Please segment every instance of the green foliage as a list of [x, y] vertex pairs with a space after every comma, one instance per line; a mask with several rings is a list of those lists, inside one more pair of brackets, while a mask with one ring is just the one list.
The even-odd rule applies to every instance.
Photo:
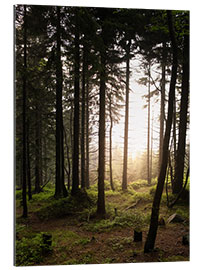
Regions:
[[117, 216], [107, 219], [98, 220], [95, 222], [89, 223], [85, 225], [86, 229], [94, 232], [98, 232], [109, 231], [117, 227], [132, 227], [137, 229], [141, 229], [141, 227], [145, 224], [146, 218], [147, 217], [143, 214], [138, 212], [136, 213], [134, 213], [130, 211], [126, 212], [124, 212]]
[[180, 255], [175, 255], [171, 256], [168, 256], [170, 257], [160, 259], [160, 261], [165, 262], [171, 262], [184, 261], [188, 261], [188, 258], [186, 258]]
[[43, 233], [39, 233], [34, 236], [35, 237], [30, 238], [26, 238], [24, 237], [20, 240], [16, 240], [16, 254], [15, 252], [16, 258], [16, 266], [22, 266], [35, 265], [41, 262], [46, 254], [50, 253], [52, 250], [51, 246], [48, 245], [44, 243], [43, 238]]
[[77, 260], [73, 258], [70, 259], [63, 264], [65, 264], [69, 265], [82, 264], [88, 264], [92, 263], [93, 259], [94, 259], [92, 254], [89, 252], [82, 254]]
[[23, 198], [22, 197], [22, 190], [16, 190], [16, 200]]
[[45, 206], [40, 208], [38, 211], [36, 211], [37, 214], [40, 219], [50, 219], [63, 217], [69, 215], [74, 215], [80, 213], [85, 209], [87, 209], [91, 208], [94, 204], [93, 199], [92, 201], [89, 195], [84, 191], [79, 191], [79, 193], [75, 196], [68, 196], [67, 198], [53, 199]]
[[16, 223], [15, 226], [15, 231], [16, 239], [19, 239], [20, 238], [20, 234], [23, 233], [26, 227], [25, 225]]
[[82, 237], [78, 234], [70, 230], [65, 229], [63, 230], [56, 230], [52, 232], [53, 238], [53, 246], [55, 247], [64, 249], [64, 241], [67, 246], [67, 242], [69, 247], [71, 248], [71, 246], [76, 245], [81, 245], [83, 246], [89, 243], [90, 241], [91, 240], [87, 237]]
[[151, 187], [149, 193], [151, 196], [154, 196], [156, 189], [156, 185], [155, 185]]
[[116, 237], [112, 238], [109, 238], [107, 242], [108, 242], [108, 246], [109, 244], [114, 251], [115, 251], [119, 250], [117, 251], [124, 251], [127, 245], [133, 242], [133, 237]]
[[186, 210], [184, 206], [180, 207], [182, 206], [178, 206], [178, 209], [176, 211], [177, 214], [183, 217], [184, 220], [185, 218], [186, 222], [188, 220], [189, 222], [189, 211], [187, 209]]

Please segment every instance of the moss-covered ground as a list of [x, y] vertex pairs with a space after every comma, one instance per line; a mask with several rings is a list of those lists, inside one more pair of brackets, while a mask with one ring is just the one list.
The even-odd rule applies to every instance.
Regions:
[[[109, 184], [106, 182], [105, 200], [106, 202], [106, 217], [102, 219], [96, 216], [97, 188], [96, 184], [86, 191], [81, 191], [77, 196], [73, 197], [69, 194], [67, 198], [55, 200], [54, 195], [54, 186], [46, 186], [42, 192], [38, 194], [33, 194], [33, 198], [28, 203], [29, 214], [27, 219], [22, 218], [21, 194], [20, 190], [16, 192], [16, 227], [15, 225], [16, 239], [15, 247], [16, 253], [16, 265], [57, 265], [80, 264], [123, 263], [148, 262], [185, 261], [189, 260], [189, 245], [182, 245], [182, 237], [189, 232], [189, 208], [188, 201], [181, 200], [170, 210], [166, 205], [167, 200], [165, 192], [163, 193], [160, 211], [160, 216], [166, 221], [171, 214], [177, 213], [183, 217], [184, 222], [180, 223], [168, 223], [164, 226], [159, 226], [156, 241], [155, 250], [150, 253], [144, 254], [143, 249], [149, 226], [150, 220], [152, 202], [156, 184], [155, 179], [150, 187], [143, 179], [128, 185], [128, 191], [123, 192], [118, 184], [116, 184], [116, 190], [112, 191]], [[134, 230], [142, 231], [143, 238], [142, 242], [133, 242]], [[43, 234], [51, 235], [52, 239], [52, 245], [50, 246], [45, 243], [43, 239]]]

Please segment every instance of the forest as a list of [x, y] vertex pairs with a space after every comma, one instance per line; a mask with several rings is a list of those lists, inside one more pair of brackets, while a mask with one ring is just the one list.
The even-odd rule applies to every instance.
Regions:
[[190, 46], [190, 25], [189, 10], [165, 10], [56, 6], [30, 5], [15, 5], [14, 10], [15, 108], [15, 238], [14, 250], [16, 266], [95, 264], [153, 262], [189, 261], [190, 243], [189, 231], [190, 165], [190, 136], [189, 132], [190, 110], [189, 106]]

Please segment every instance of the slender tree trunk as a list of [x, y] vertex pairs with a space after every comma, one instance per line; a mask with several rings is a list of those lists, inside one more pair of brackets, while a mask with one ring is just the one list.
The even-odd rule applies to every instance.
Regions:
[[130, 69], [130, 52], [131, 40], [129, 40], [127, 45], [126, 52], [126, 92], [125, 111], [125, 120], [124, 139], [124, 146], [123, 165], [123, 171], [122, 186], [122, 190], [127, 190], [127, 172], [128, 154], [128, 131], [129, 113], [129, 87]]
[[40, 164], [40, 136], [39, 121], [40, 115], [39, 117], [39, 112], [38, 99], [37, 101], [38, 95], [36, 99], [35, 117], [35, 193], [39, 193], [41, 189], [40, 188], [41, 181]]
[[83, 53], [83, 62], [82, 79], [82, 107], [81, 124], [81, 188], [85, 188], [86, 187], [86, 183], [85, 162], [85, 101], [86, 75], [86, 69], [87, 71], [86, 64], [86, 48], [84, 44]]
[[174, 158], [174, 167], [175, 169], [176, 159], [177, 151], [177, 147], [175, 146], [177, 146], [176, 131], [176, 99], [174, 96], [174, 105], [173, 120], [173, 148], [174, 156], [173, 154]]
[[27, 130], [26, 125], [26, 101], [27, 95], [26, 91], [27, 83], [27, 22], [26, 5], [24, 5], [24, 23], [23, 27], [24, 31], [23, 37], [24, 45], [24, 63], [23, 82], [23, 139], [22, 137], [23, 143], [23, 184], [22, 195], [23, 209], [23, 213], [22, 215], [25, 219], [28, 215], [27, 204], [26, 192], [27, 178], [26, 168], [27, 166], [26, 157], [26, 137], [27, 139], [26, 130]]
[[61, 57], [61, 36], [60, 15], [60, 7], [57, 7], [57, 43], [56, 64], [56, 174], [55, 193], [55, 197], [57, 198], [62, 197], [66, 197], [67, 195], [67, 191], [64, 182], [64, 149], [63, 128], [63, 119], [62, 98], [62, 89], [63, 81]]
[[106, 87], [105, 83], [106, 79], [106, 69], [105, 71], [106, 65], [106, 57], [105, 52], [101, 52], [101, 61], [100, 82], [100, 91], [99, 96], [100, 100], [99, 111], [99, 150], [98, 171], [98, 193], [97, 210], [97, 214], [104, 216], [105, 214], [105, 198], [104, 189], [105, 169], [105, 97]]
[[173, 54], [172, 71], [170, 86], [169, 93], [168, 110], [168, 114], [166, 124], [166, 129], [163, 144], [162, 162], [161, 169], [159, 174], [158, 181], [154, 197], [152, 208], [151, 218], [149, 231], [147, 237], [144, 248], [144, 252], [148, 252], [154, 249], [155, 242], [157, 233], [159, 213], [159, 209], [165, 180], [168, 160], [168, 152], [170, 136], [173, 114], [173, 104], [175, 92], [176, 79], [177, 75], [177, 46], [173, 24], [172, 17], [172, 11], [167, 11], [169, 29], [172, 45]]
[[48, 175], [47, 159], [47, 139], [45, 135], [43, 139], [44, 139], [44, 182], [47, 183]]
[[181, 100], [180, 115], [179, 134], [178, 143], [178, 147], [176, 159], [175, 174], [175, 179], [173, 193], [178, 193], [181, 191], [183, 184], [184, 167], [185, 153], [186, 138], [187, 124], [188, 98], [189, 100], [189, 36], [185, 34], [184, 39], [183, 60], [183, 66], [182, 85]]
[[159, 147], [159, 172], [160, 170], [162, 160], [163, 144], [164, 130], [165, 112], [165, 87], [166, 81], [165, 83], [166, 71], [166, 42], [163, 42], [162, 62], [162, 71], [161, 88], [161, 94], [160, 111], [160, 130]]
[[43, 184], [43, 171], [42, 156], [42, 119], [41, 106], [39, 103], [39, 166], [40, 182], [40, 186], [44, 185]]
[[151, 185], [151, 181], [150, 166], [150, 108], [151, 110], [150, 101], [150, 83], [151, 71], [150, 73], [151, 66], [150, 61], [149, 59], [148, 75], [148, 129], [147, 146], [147, 177], [148, 185]]
[[70, 152], [68, 143], [67, 134], [64, 126], [64, 133], [65, 141], [67, 156], [67, 161], [68, 167], [67, 172], [68, 180], [67, 182], [68, 190], [70, 190], [70, 182], [71, 178], [70, 180], [71, 172], [71, 166], [70, 159], [70, 155], [69, 151]]
[[[71, 105], [70, 116], [70, 123], [69, 121], [70, 127], [70, 146], [71, 144], [70, 150], [71, 162], [72, 168], [73, 166], [73, 144], [74, 146], [73, 137], [73, 118], [74, 110], [73, 101], [71, 101]], [[72, 180], [72, 176], [71, 174], [71, 178]]]
[[79, 188], [79, 131], [80, 133], [79, 126], [79, 76], [80, 59], [79, 44], [79, 30], [78, 19], [77, 8], [75, 11], [75, 35], [74, 44], [75, 48], [74, 57], [74, 77], [75, 75], [74, 84], [74, 117], [73, 138], [73, 158], [72, 167], [73, 165], [72, 172], [72, 195], [76, 194]]
[[152, 115], [152, 119], [151, 132], [151, 150], [150, 165], [150, 179], [152, 179], [153, 173], [152, 169], [153, 171], [153, 121], [154, 119]]
[[109, 106], [110, 122], [109, 137], [109, 159], [110, 175], [110, 181], [111, 189], [114, 191], [115, 190], [113, 182], [113, 178], [112, 163], [112, 131], [113, 125], [112, 112], [111, 103], [112, 105], [111, 97], [111, 93], [109, 96]]
[[86, 187], [88, 188], [90, 187], [89, 178], [89, 85], [87, 80], [86, 91]]
[[32, 195], [31, 180], [30, 162], [30, 150], [29, 143], [30, 145], [29, 132], [29, 122], [27, 119], [27, 174], [28, 190], [28, 199], [30, 200], [32, 199]]

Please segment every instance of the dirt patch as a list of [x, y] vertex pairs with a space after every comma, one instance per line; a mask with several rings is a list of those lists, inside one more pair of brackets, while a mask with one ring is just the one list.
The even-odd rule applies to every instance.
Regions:
[[156, 240], [156, 251], [146, 254], [143, 253], [147, 232], [147, 228], [144, 229], [143, 234], [143, 241], [139, 243], [135, 243], [133, 240], [133, 228], [115, 228], [108, 232], [91, 232], [86, 230], [77, 223], [73, 226], [73, 220], [66, 218], [41, 223], [37, 222], [37, 219], [33, 218], [32, 221], [32, 229], [35, 231], [48, 231], [50, 232], [58, 230], [64, 231], [64, 236], [66, 231], [71, 231], [77, 234], [80, 239], [89, 239], [85, 244], [70, 246], [69, 242], [66, 245], [66, 239], [63, 239], [62, 251], [61, 253], [60, 245], [54, 248], [53, 253], [46, 258], [40, 265], [50, 265], [55, 263], [62, 264], [83, 264], [119, 263], [153, 262], [185, 260], [189, 260], [189, 247], [182, 245], [182, 236], [188, 232], [188, 227], [182, 224], [169, 224], [164, 228], [159, 228]]
[[[80, 215], [65, 216], [61, 218], [55, 218], [47, 220], [40, 220], [35, 212], [30, 211], [27, 219], [18, 218], [18, 223], [26, 225], [27, 230], [33, 233], [48, 232], [52, 234], [53, 238], [53, 250], [51, 254], [47, 255], [39, 265], [57, 265], [80, 264], [126, 263], [147, 262], [180, 261], [189, 261], [189, 246], [182, 244], [182, 237], [189, 232], [189, 227], [188, 223], [167, 224], [165, 227], [159, 227], [157, 234], [155, 245], [155, 251], [147, 254], [143, 252], [148, 230], [149, 221], [145, 222], [142, 227], [142, 242], [135, 243], [133, 240], [134, 228], [129, 226], [128, 222], [126, 226], [119, 226], [119, 223], [112, 227], [110, 222], [121, 215], [128, 214], [134, 216], [137, 222], [136, 214], [141, 213], [146, 217], [150, 215], [151, 209], [151, 202], [142, 198], [137, 201], [133, 202], [131, 195], [122, 193], [110, 195], [106, 197], [106, 202], [118, 208], [118, 216], [115, 212], [107, 218], [107, 227], [109, 223], [109, 228], [102, 230], [97, 230], [95, 225], [99, 225], [99, 220], [93, 218], [81, 220]], [[160, 214], [167, 218], [169, 214], [165, 207], [161, 207]], [[149, 191], [149, 187], [143, 187], [139, 191]], [[133, 205], [136, 204], [136, 206], [125, 211], [121, 210]], [[92, 229], [86, 225], [91, 225], [95, 226], [93, 231]], [[21, 210], [18, 205], [17, 210], [18, 215]], [[188, 209], [186, 206], [185, 210], [187, 213]], [[127, 215], [125, 220], [127, 223]]]

